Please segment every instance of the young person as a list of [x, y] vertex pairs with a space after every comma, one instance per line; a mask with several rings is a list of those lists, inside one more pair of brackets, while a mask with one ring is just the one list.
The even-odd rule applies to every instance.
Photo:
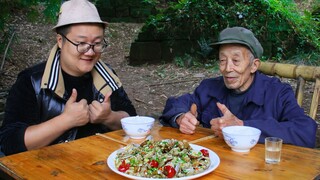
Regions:
[[57, 25], [53, 29], [57, 32], [56, 39], [57, 43], [53, 48], [46, 62], [41, 63], [25, 70], [19, 74], [17, 80], [10, 91], [7, 101], [4, 121], [0, 131], [0, 143], [3, 154], [8, 155], [38, 148], [58, 143], [65, 142], [95, 134], [120, 129], [121, 127], [120, 119], [124, 117], [136, 115], [136, 111], [128, 97], [119, 79], [113, 70], [100, 59], [102, 53], [106, 50], [107, 44], [104, 39], [106, 23], [102, 21], [95, 6], [90, 2], [86, 0], [70, 0], [62, 4]]

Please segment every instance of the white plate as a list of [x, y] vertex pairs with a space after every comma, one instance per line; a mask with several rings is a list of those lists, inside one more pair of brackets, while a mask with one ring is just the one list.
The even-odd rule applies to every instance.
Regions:
[[[217, 168], [220, 163], [220, 159], [218, 155], [216, 153], [209, 149], [198, 145], [192, 144], [189, 145], [195, 150], [196, 150], [200, 151], [202, 149], [206, 149], [208, 150], [211, 163], [208, 169], [198, 174], [183, 177], [179, 178], [169, 178], [172, 180], [179, 180], [183, 179], [185, 180], [194, 179], [205, 175], [211, 172], [215, 169]], [[131, 179], [144, 180], [165, 180], [162, 178], [150, 178], [135, 176], [120, 172], [117, 169], [115, 166], [115, 160], [117, 153], [118, 149], [117, 151], [115, 151], [108, 157], [107, 162], [108, 165], [111, 170], [120, 175]]]

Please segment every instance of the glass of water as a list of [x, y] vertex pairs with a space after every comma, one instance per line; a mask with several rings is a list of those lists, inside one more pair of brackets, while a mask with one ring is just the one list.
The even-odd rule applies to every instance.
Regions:
[[280, 162], [281, 156], [281, 152], [283, 140], [281, 138], [275, 137], [269, 137], [265, 138], [265, 159], [266, 163], [271, 164], [278, 164]]

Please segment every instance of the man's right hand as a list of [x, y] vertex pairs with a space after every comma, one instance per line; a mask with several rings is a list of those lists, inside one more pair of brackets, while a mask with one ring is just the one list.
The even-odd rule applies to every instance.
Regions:
[[75, 88], [74, 90], [73, 88], [72, 93], [69, 99], [66, 103], [65, 108], [63, 113], [67, 118], [70, 123], [71, 128], [74, 127], [82, 126], [88, 123], [89, 121], [89, 107], [86, 100], [84, 99], [83, 99], [78, 102], [76, 102], [77, 96], [77, 92]]
[[196, 118], [191, 112], [188, 112], [180, 116], [176, 119], [176, 123], [179, 125], [179, 129], [182, 133], [189, 134], [194, 134], [196, 129], [196, 127], [199, 123], [199, 122]]
[[68, 101], [66, 102], [64, 110], [62, 114], [42, 123], [34, 125], [28, 127], [25, 134], [25, 144], [28, 150], [35, 149], [49, 145], [53, 141], [69, 129], [87, 124], [89, 121], [89, 110], [88, 105], [86, 100], [82, 100], [76, 103], [77, 96], [77, 92], [74, 88], [70, 97]]

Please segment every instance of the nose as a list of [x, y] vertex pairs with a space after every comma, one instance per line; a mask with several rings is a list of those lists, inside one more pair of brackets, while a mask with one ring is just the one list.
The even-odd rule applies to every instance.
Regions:
[[227, 72], [231, 72], [233, 69], [233, 64], [232, 60], [228, 60], [226, 61], [225, 70]]
[[85, 55], [92, 55], [90, 56], [95, 55], [95, 53], [93, 49], [93, 46], [91, 46], [87, 52], [86, 51]]

